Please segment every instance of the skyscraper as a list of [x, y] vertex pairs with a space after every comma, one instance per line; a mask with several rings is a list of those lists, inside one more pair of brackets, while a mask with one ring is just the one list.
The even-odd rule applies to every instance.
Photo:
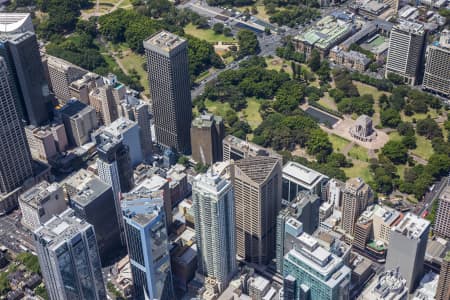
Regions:
[[399, 270], [407, 282], [408, 289], [410, 293], [414, 291], [423, 275], [424, 267], [424, 261], [430, 225], [429, 221], [423, 219], [408, 212], [401, 221], [396, 226], [392, 228], [391, 232], [389, 248], [386, 260], [385, 269], [393, 269], [399, 267]]
[[143, 42], [147, 58], [147, 67], [151, 96], [153, 103], [153, 110], [155, 129], [157, 142], [165, 147], [174, 148], [179, 152], [190, 154], [191, 149], [190, 144], [190, 129], [192, 117], [192, 108], [190, 88], [190, 80], [188, 66], [188, 58], [187, 41], [174, 34], [166, 31], [162, 31], [152, 36]]
[[420, 81], [423, 59], [425, 40], [425, 30], [422, 24], [412, 22], [401, 19], [398, 24], [394, 25], [391, 31], [386, 67], [386, 77], [391, 73], [395, 74], [403, 78], [404, 84], [415, 85]]
[[295, 294], [294, 298], [287, 299], [309, 299], [332, 300], [349, 299], [349, 291], [351, 272], [350, 268], [345, 265], [343, 259], [321, 247], [315, 238], [303, 232], [297, 239], [297, 245], [285, 255], [284, 260], [283, 272], [284, 282], [288, 291], [288, 295]]
[[360, 178], [353, 178], [346, 181], [345, 187], [343, 191], [342, 202], [342, 227], [348, 234], [353, 235], [355, 228], [355, 224], [358, 218], [361, 214], [366, 208], [373, 200], [373, 193], [370, 187]]
[[58, 99], [64, 103], [71, 98], [70, 90], [69, 88], [71, 83], [81, 78], [87, 72], [79, 67], [68, 62], [62, 59], [49, 55], [45, 57], [48, 70], [48, 74], [51, 85], [52, 90], [55, 95]]
[[442, 263], [440, 272], [439, 277], [438, 286], [436, 292], [436, 300], [445, 300], [450, 299], [450, 252], [449, 250], [444, 258]]
[[34, 238], [42, 274], [45, 280], [45, 284], [50, 300], [86, 299], [101, 300], [106, 299], [106, 294], [101, 267], [96, 238], [93, 227], [88, 223], [75, 217], [74, 213], [70, 208], [59, 215], [55, 216], [34, 232]]
[[117, 258], [117, 254], [123, 249], [120, 238], [120, 230], [118, 217], [116, 213], [116, 205], [111, 186], [105, 183], [92, 173], [84, 169], [82, 169], [65, 180], [65, 188], [69, 204], [74, 211], [77, 217], [88, 222], [93, 226], [97, 240], [101, 260], [103, 267], [109, 264], [113, 259]]
[[9, 70], [9, 80], [14, 93], [17, 97], [16, 108], [23, 119], [30, 125], [38, 126], [47, 122], [50, 118], [52, 106], [50, 93], [46, 80], [36, 37], [33, 32], [28, 31], [23, 33], [4, 35], [0, 36], [0, 54], [5, 60]]
[[316, 195], [304, 191], [299, 193], [297, 197], [285, 208], [280, 211], [277, 217], [276, 242], [276, 254], [277, 270], [282, 271], [282, 262], [284, 255], [292, 248], [288, 245], [292, 245], [291, 240], [296, 238], [297, 234], [292, 235], [286, 228], [286, 223], [293, 218], [301, 223], [302, 232], [305, 232], [312, 235], [318, 227], [319, 223], [319, 218], [320, 198]]
[[166, 227], [162, 196], [160, 192], [137, 192], [124, 194], [122, 202], [122, 210], [125, 223], [125, 228], [128, 251], [130, 260], [134, 291], [134, 300], [152, 299], [169, 300], [173, 299], [173, 291], [167, 228]]
[[192, 121], [191, 136], [192, 156], [195, 161], [207, 165], [211, 165], [216, 162], [222, 160], [222, 141], [225, 136], [225, 127], [222, 118], [211, 114], [204, 113]]
[[446, 239], [450, 239], [450, 184], [444, 188], [444, 189], [440, 195], [439, 194], [439, 206], [436, 214], [434, 230], [435, 234], [442, 237]]
[[15, 190], [21, 186], [27, 178], [32, 177], [33, 173], [31, 160], [31, 156], [22, 125], [15, 107], [15, 95], [9, 79], [9, 71], [4, 59], [0, 56], [0, 139], [1, 143], [0, 150], [0, 201], [3, 194], [7, 194]]
[[234, 212], [234, 199], [233, 188], [230, 182], [209, 170], [206, 174], [200, 174], [195, 177], [193, 184], [193, 191], [192, 193], [197, 247], [199, 255], [199, 271], [206, 276], [215, 278], [218, 282], [222, 291], [227, 287], [230, 280], [237, 269], [236, 262], [236, 242]]
[[281, 206], [281, 161], [277, 158], [265, 156], [258, 156], [254, 157], [250, 157], [239, 160], [232, 165], [232, 178], [235, 191], [235, 208], [237, 248], [237, 254], [249, 262], [260, 264], [267, 264], [275, 255], [276, 218]]
[[450, 97], [450, 30], [443, 30], [441, 33], [440, 41], [428, 46], [426, 53], [426, 60], [424, 78], [422, 86], [425, 89], [438, 94], [448, 97]]
[[135, 97], [127, 94], [122, 100], [118, 108], [118, 112], [119, 116], [133, 121], [139, 125], [140, 129], [140, 134], [141, 148], [144, 159], [151, 162], [153, 152], [151, 127], [149, 106], [147, 102], [142, 101], [142, 100]]

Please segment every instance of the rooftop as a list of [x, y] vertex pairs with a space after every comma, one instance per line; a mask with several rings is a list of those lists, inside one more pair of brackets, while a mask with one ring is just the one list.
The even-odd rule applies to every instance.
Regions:
[[301, 164], [294, 162], [287, 162], [283, 168], [282, 172], [283, 174], [283, 178], [289, 179], [291, 181], [295, 182], [295, 183], [304, 187], [307, 189], [311, 189], [323, 180], [329, 179], [327, 176], [320, 173]]
[[31, 14], [27, 13], [0, 13], [0, 33], [13, 33], [29, 31], [34, 31], [31, 16]]
[[214, 172], [212, 167], [206, 173], [202, 174], [198, 174], [195, 178], [193, 184], [193, 189], [199, 189], [202, 191], [207, 191], [213, 194], [220, 194], [224, 191], [229, 187], [230, 187], [231, 183], [223, 178], [218, 174]]
[[158, 216], [164, 211], [163, 204], [163, 195], [162, 191], [150, 191], [140, 189], [142, 190], [134, 191], [122, 195], [121, 206], [123, 215], [125, 219], [131, 220], [143, 227], [149, 224]]
[[232, 135], [228, 135], [224, 138], [223, 143], [226, 144], [230, 145], [232, 148], [237, 149], [240, 151], [245, 152], [249, 154], [249, 156], [270, 156], [277, 157], [281, 159], [281, 155], [270, 149], [265, 148], [261, 146], [248, 141], [246, 141]]
[[235, 165], [241, 170], [252, 180], [258, 184], [264, 183], [268, 177], [272, 174], [272, 172], [276, 167], [280, 160], [277, 158], [266, 156], [257, 156], [253, 157], [249, 157], [235, 162]]
[[50, 195], [60, 189], [59, 185], [56, 183], [50, 184], [46, 181], [42, 181], [20, 195], [20, 201], [24, 202], [33, 207], [37, 209], [48, 200]]
[[119, 118], [104, 128], [102, 128], [103, 131], [108, 133], [117, 138], [120, 138], [121, 135], [128, 130], [134, 127], [138, 127], [137, 123], [128, 119], [123, 118]]
[[403, 278], [398, 269], [394, 269], [392, 270], [384, 271], [376, 277], [374, 279], [370, 285], [362, 292], [363, 299], [372, 300], [385, 299], [400, 300], [407, 296], [408, 290], [406, 286], [406, 279]]
[[63, 212], [59, 215], [53, 217], [35, 231], [35, 234], [45, 240], [46, 240], [47, 244], [50, 249], [58, 248], [60, 244], [70, 241], [74, 236], [90, 227], [91, 225], [85, 221], [77, 218], [75, 215], [73, 210], [69, 208]]
[[212, 114], [204, 113], [201, 114], [201, 115], [196, 118], [192, 121], [192, 125], [193, 127], [202, 128], [210, 128], [213, 124], [214, 122], [218, 123], [222, 122], [222, 118], [220, 116], [216, 116]]
[[409, 33], [419, 35], [423, 35], [425, 31], [424, 28], [423, 24], [418, 23], [402, 19], [400, 19], [398, 24], [394, 24], [393, 28], [399, 31], [404, 31], [402, 32]]
[[332, 47], [340, 39], [348, 34], [353, 31], [353, 24], [348, 21], [344, 21], [333, 16], [330, 15], [325, 17], [314, 25], [313, 27], [308, 29], [295, 37], [296, 40], [303, 41], [311, 45], [313, 45], [321, 49], [326, 49]]
[[182, 38], [175, 34], [171, 33], [167, 31], [162, 31], [160, 32], [155, 34], [146, 40], [144, 42], [144, 46], [156, 47], [167, 52], [169, 52], [174, 49], [186, 42], [187, 41], [183, 38]]
[[450, 202], [450, 185], [447, 185], [443, 190], [439, 196], [439, 199], [442, 201]]
[[417, 216], [410, 213], [407, 213], [404, 217], [396, 226], [391, 229], [394, 231], [396, 231], [407, 237], [411, 239], [418, 239], [422, 236], [425, 231], [427, 231], [430, 225], [430, 222]]

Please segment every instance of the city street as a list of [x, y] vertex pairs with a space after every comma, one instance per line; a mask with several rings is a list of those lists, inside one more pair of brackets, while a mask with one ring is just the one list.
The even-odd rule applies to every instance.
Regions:
[[21, 224], [19, 220], [19, 210], [17, 210], [11, 214], [4, 216], [0, 217], [0, 245], [3, 246], [16, 253], [23, 252], [27, 250], [30, 251], [35, 252], [35, 248], [33, 242], [32, 236]]

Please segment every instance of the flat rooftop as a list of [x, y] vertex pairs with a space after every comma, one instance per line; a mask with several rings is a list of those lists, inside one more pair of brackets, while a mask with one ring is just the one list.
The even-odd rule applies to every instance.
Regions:
[[112, 135], [117, 138], [119, 138], [123, 133], [132, 128], [138, 125], [137, 124], [137, 123], [131, 120], [127, 119], [121, 117], [116, 120], [107, 126], [105, 126], [102, 130]]
[[46, 181], [42, 181], [20, 195], [20, 201], [24, 202], [33, 207], [37, 209], [46, 201], [51, 194], [55, 192], [61, 187], [56, 183], [50, 184]]
[[319, 183], [324, 179], [328, 179], [327, 176], [320, 173], [301, 164], [294, 162], [287, 162], [283, 168], [282, 173], [283, 178], [285, 178], [298, 184], [308, 189], [312, 188]]
[[141, 190], [128, 193], [122, 194], [121, 206], [123, 214], [125, 219], [131, 220], [141, 226], [144, 227], [149, 224], [159, 215], [164, 211], [163, 206], [164, 205], [162, 192], [147, 191]]
[[393, 27], [394, 29], [408, 33], [416, 34], [419, 35], [423, 35], [425, 31], [424, 29], [424, 25], [419, 23], [414, 22], [402, 19], [400, 19], [398, 24], [395, 24]]
[[50, 249], [54, 249], [58, 248], [60, 244], [71, 240], [75, 236], [79, 233], [88, 229], [91, 225], [85, 221], [80, 219], [76, 217], [73, 210], [69, 208], [63, 212], [59, 215], [53, 217], [35, 231], [35, 234], [39, 236], [43, 239], [47, 241], [48, 247]]
[[396, 231], [407, 237], [411, 239], [419, 239], [423, 234], [430, 226], [430, 222], [417, 216], [410, 213], [407, 213], [404, 217], [392, 230]]
[[182, 38], [175, 34], [171, 33], [167, 31], [161, 31], [144, 41], [144, 47], [149, 46], [153, 48], [156, 48], [169, 52], [174, 49], [186, 42], [187, 41], [183, 38]]
[[216, 116], [212, 114], [204, 113], [203, 113], [192, 121], [192, 125], [193, 127], [202, 128], [210, 128], [213, 124], [214, 122], [218, 123], [222, 122], [222, 118], [220, 116]]
[[353, 31], [353, 24], [350, 22], [341, 20], [333, 16], [330, 15], [325, 17], [310, 28], [295, 37], [296, 40], [302, 41], [321, 49], [325, 49], [330, 48], [342, 38], [348, 34]]

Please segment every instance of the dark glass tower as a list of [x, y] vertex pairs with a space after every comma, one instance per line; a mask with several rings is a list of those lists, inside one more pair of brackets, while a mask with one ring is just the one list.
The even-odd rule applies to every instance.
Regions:
[[175, 149], [179, 152], [186, 154], [190, 154], [191, 150], [190, 143], [190, 129], [192, 117], [192, 109], [190, 87], [190, 80], [188, 66], [188, 56], [187, 41], [167, 31], [163, 31], [152, 36], [144, 42], [144, 46], [147, 58], [147, 66], [150, 90], [153, 103], [153, 113], [154, 117], [157, 142], [166, 147]]
[[36, 126], [42, 125], [50, 119], [52, 106], [48, 85], [46, 81], [37, 41], [35, 34], [31, 32], [25, 32], [18, 34], [12, 34], [0, 36], [0, 56], [4, 58], [9, 70], [9, 77], [10, 83], [13, 88], [13, 92], [17, 97], [16, 107], [20, 115], [28, 124]]

